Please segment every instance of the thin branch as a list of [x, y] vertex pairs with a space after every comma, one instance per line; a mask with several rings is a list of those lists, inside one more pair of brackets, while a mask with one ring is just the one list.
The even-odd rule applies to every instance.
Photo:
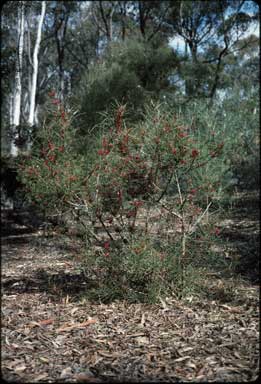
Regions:
[[189, 234], [192, 234], [195, 230], [196, 226], [197, 226], [208, 211], [208, 210], [212, 203], [212, 200], [207, 206], [203, 213], [200, 215], [192, 227], [189, 231]]

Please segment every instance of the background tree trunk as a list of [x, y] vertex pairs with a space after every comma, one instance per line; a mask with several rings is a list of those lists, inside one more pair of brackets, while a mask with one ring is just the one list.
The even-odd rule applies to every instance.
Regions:
[[12, 129], [11, 133], [12, 133], [11, 145], [10, 154], [15, 157], [18, 155], [18, 150], [17, 141], [18, 137], [17, 128], [20, 124], [21, 108], [22, 84], [22, 63], [23, 59], [24, 39], [24, 9], [25, 5], [23, 0], [18, 7], [18, 29], [17, 50], [17, 54], [15, 66], [15, 82], [14, 91], [13, 106]]
[[[38, 68], [38, 56], [40, 47], [41, 39], [41, 32], [46, 10], [46, 2], [42, 1], [41, 13], [39, 22], [38, 27], [36, 40], [34, 49], [33, 58], [33, 70], [31, 86], [30, 95], [30, 102], [29, 115], [28, 122], [29, 128], [33, 126], [35, 122], [35, 110], [36, 90], [37, 86]], [[28, 149], [32, 148], [31, 147], [31, 140], [29, 137], [28, 142]]]

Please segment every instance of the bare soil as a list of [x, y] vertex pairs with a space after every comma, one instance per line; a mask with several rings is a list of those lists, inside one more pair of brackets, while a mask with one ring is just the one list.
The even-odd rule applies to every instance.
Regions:
[[221, 235], [227, 246], [223, 250], [228, 260], [237, 259], [236, 275], [229, 277], [215, 274], [207, 276], [205, 283], [210, 294], [205, 298], [189, 297], [179, 300], [173, 296], [154, 305], [120, 302], [91, 304], [84, 297], [84, 293], [92, 284], [79, 269], [81, 249], [77, 238], [58, 235], [46, 238], [38, 226], [24, 225], [23, 213], [2, 212], [2, 378], [8, 382], [179, 382], [187, 381], [198, 382], [247, 382], [257, 379], [259, 372], [259, 294], [258, 278], [259, 228], [258, 193], [235, 194], [232, 210], [220, 222]]

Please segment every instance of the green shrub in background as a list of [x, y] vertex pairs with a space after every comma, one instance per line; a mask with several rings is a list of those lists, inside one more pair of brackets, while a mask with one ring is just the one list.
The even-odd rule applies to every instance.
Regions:
[[127, 109], [125, 118], [133, 122], [137, 122], [142, 116], [146, 103], [152, 99], [157, 99], [162, 90], [170, 87], [168, 77], [173, 67], [177, 66], [177, 57], [170, 47], [141, 40], [127, 38], [122, 42], [113, 42], [104, 54], [103, 60], [93, 64], [82, 80], [79, 91], [74, 100], [76, 107], [80, 112], [79, 119], [79, 123], [83, 136], [98, 129], [102, 120], [102, 113], [108, 111], [115, 101], [121, 104], [127, 104]]
[[104, 121], [106, 131], [99, 139], [99, 147], [95, 148], [96, 156], [92, 153], [93, 162], [88, 162], [85, 157], [77, 153], [75, 143], [75, 132], [71, 126], [69, 117], [56, 99], [52, 99], [53, 110], [51, 119], [45, 124], [31, 158], [20, 166], [20, 176], [27, 189], [30, 199], [49, 212], [70, 213], [82, 228], [86, 245], [85, 271], [96, 274], [98, 285], [90, 294], [105, 301], [117, 298], [127, 298], [134, 301], [147, 300], [154, 301], [159, 294], [171, 291], [181, 295], [189, 281], [188, 267], [195, 256], [200, 257], [199, 249], [203, 250], [202, 245], [209, 241], [208, 237], [213, 229], [208, 223], [207, 216], [216, 186], [212, 184], [206, 171], [210, 163], [222, 154], [224, 143], [216, 140], [214, 136], [200, 140], [190, 127], [182, 124], [179, 117], [165, 110], [162, 106], [152, 104], [145, 114], [143, 122], [134, 126], [127, 125], [124, 120], [125, 106], [118, 106], [112, 126], [108, 127], [112, 120]]
[[194, 133], [199, 141], [206, 140], [211, 140], [212, 136], [218, 141], [224, 141], [226, 150], [222, 152], [222, 156], [208, 164], [208, 174], [211, 182], [221, 181], [218, 190], [220, 199], [224, 193], [233, 191], [235, 187], [240, 188], [258, 188], [259, 184], [260, 155], [259, 104], [258, 95], [250, 93], [241, 98], [234, 94], [226, 97], [220, 102], [216, 102], [210, 107], [207, 105], [206, 100], [194, 100], [184, 103], [178, 107], [177, 105], [166, 107], [169, 108], [174, 108], [183, 123], [188, 125]]
[[75, 151], [75, 136], [76, 132], [72, 127], [70, 119], [68, 115], [60, 104], [59, 100], [55, 98], [52, 92], [51, 97], [48, 114], [42, 128], [38, 131], [38, 135], [34, 143], [32, 155], [22, 158], [18, 166], [18, 170], [21, 182], [26, 186], [25, 190], [29, 200], [33, 205], [37, 205], [47, 212], [58, 213], [63, 212], [66, 206], [66, 201], [72, 198], [72, 194], [76, 193], [81, 185], [84, 168], [84, 161]]

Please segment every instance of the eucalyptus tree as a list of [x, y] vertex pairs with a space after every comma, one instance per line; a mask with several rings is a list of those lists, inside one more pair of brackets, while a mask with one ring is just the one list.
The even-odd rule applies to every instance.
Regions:
[[[15, 157], [19, 154], [19, 149], [28, 143], [28, 126], [32, 127], [35, 122], [36, 112], [35, 104], [37, 88], [38, 66], [38, 58], [41, 39], [41, 33], [45, 11], [46, 2], [19, 1], [17, 2], [9, 2], [4, 6], [2, 31], [5, 30], [5, 43], [4, 52], [7, 51], [11, 53], [11, 58], [6, 58], [6, 55], [4, 61], [9, 68], [4, 75], [4, 81], [8, 96], [4, 98], [5, 109], [9, 109], [9, 121], [2, 117], [2, 122], [5, 127], [5, 140], [8, 141], [8, 133], [11, 137], [10, 144], [10, 155]], [[41, 8], [41, 14], [39, 14], [39, 4]]]
[[[42, 27], [45, 15], [46, 9], [46, 2], [42, 0], [41, 5], [41, 13], [40, 18], [38, 23], [37, 34], [34, 48], [32, 65], [33, 69], [31, 84], [30, 91], [30, 106], [29, 110], [28, 123], [29, 127], [32, 127], [35, 123], [35, 112], [36, 91], [37, 87], [38, 67], [38, 58], [41, 40]], [[31, 145], [31, 141], [28, 140], [28, 149], [30, 149]]]
[[13, 103], [14, 91], [15, 71], [17, 63], [17, 4], [14, 2], [9, 2], [3, 7], [1, 17], [1, 92], [1, 148], [4, 153], [10, 153], [10, 144], [12, 133], [10, 129], [13, 123]]
[[180, 68], [180, 76], [184, 78], [186, 85], [186, 95], [190, 97], [196, 97], [201, 96], [214, 98], [219, 85], [223, 69], [223, 61], [226, 56], [232, 53], [237, 43], [255, 20], [255, 16], [250, 16], [248, 12], [249, 2], [242, 0], [215, 0], [207, 2], [200, 0], [180, 0], [174, 3], [170, 2], [170, 8], [165, 21], [172, 27], [173, 33], [184, 41], [185, 49], [183, 56], [183, 64]]
[[17, 41], [16, 52], [15, 69], [14, 88], [14, 92], [11, 98], [10, 109], [11, 121], [11, 128], [12, 136], [10, 154], [14, 157], [18, 155], [18, 148], [17, 144], [18, 136], [17, 128], [20, 124], [21, 109], [22, 87], [23, 61], [24, 44], [24, 40], [25, 10], [25, 1], [20, 1], [22, 2], [18, 2], [17, 13]]

